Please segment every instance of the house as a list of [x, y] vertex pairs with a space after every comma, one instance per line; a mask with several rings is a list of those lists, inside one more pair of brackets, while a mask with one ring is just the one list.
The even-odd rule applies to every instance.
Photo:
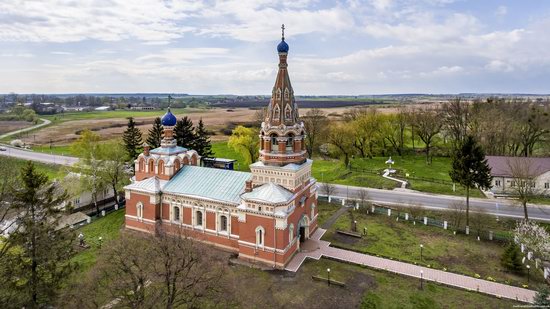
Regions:
[[172, 133], [177, 119], [169, 110], [161, 119], [164, 130], [164, 136], [160, 147], [152, 150], [146, 144], [143, 151], [135, 161], [135, 175], [133, 183], [125, 187], [126, 202], [125, 228], [153, 234], [160, 228], [169, 233], [184, 233], [195, 239], [238, 254], [239, 258], [250, 262], [261, 263], [276, 268], [283, 269], [300, 247], [317, 229], [317, 191], [316, 180], [311, 177], [312, 160], [308, 159], [304, 141], [305, 131], [303, 122], [299, 120], [298, 110], [287, 69], [287, 57], [289, 48], [283, 37], [277, 48], [279, 59], [279, 68], [265, 120], [261, 123], [259, 161], [250, 165], [251, 173], [200, 166], [200, 157], [196, 151], [177, 146]]
[[[61, 182], [63, 187], [69, 195], [69, 199], [62, 206], [71, 206], [73, 211], [81, 211], [85, 213], [91, 213], [95, 212], [95, 208], [92, 197], [92, 193], [88, 191], [81, 191], [79, 184], [81, 175], [70, 171]], [[109, 187], [100, 190], [97, 194], [97, 202], [100, 209], [111, 206], [115, 203], [114, 191]]]
[[491, 191], [496, 195], [508, 195], [514, 193], [513, 187], [517, 184], [514, 176], [523, 175], [523, 179], [532, 179], [532, 184], [533, 192], [542, 195], [550, 195], [550, 158], [526, 157], [489, 156], [486, 157], [491, 170], [491, 176], [493, 177]]

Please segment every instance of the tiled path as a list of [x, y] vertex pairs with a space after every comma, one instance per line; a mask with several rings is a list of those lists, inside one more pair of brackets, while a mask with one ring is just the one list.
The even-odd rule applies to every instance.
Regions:
[[420, 266], [346, 250], [330, 247], [330, 243], [319, 239], [324, 235], [325, 230], [318, 228], [309, 241], [318, 242], [318, 249], [313, 251], [297, 253], [291, 262], [287, 265], [286, 270], [296, 272], [306, 258], [312, 258], [318, 260], [323, 256], [334, 259], [366, 266], [412, 277], [420, 278], [422, 270], [424, 279], [447, 285], [497, 296], [527, 302], [532, 302], [535, 295], [535, 291], [489, 281]]

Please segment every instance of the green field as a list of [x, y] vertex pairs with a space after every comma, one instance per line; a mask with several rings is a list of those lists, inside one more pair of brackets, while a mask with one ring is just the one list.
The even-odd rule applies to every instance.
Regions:
[[[434, 267], [472, 276], [479, 275], [486, 280], [489, 276], [497, 281], [520, 286], [527, 283], [526, 273], [518, 274], [507, 272], [500, 264], [500, 259], [507, 245], [496, 241], [478, 241], [474, 235], [453, 234], [452, 230], [447, 230], [437, 227], [418, 224], [414, 225], [409, 221], [401, 220], [397, 223], [395, 217], [388, 217], [384, 215], [364, 215], [356, 212], [355, 218], [358, 230], [362, 232], [367, 226], [367, 236], [362, 238], [354, 238], [336, 233], [336, 230], [350, 230], [350, 218], [346, 215], [341, 216], [322, 238], [336, 246], [366, 253]], [[541, 270], [531, 272], [531, 285], [535, 286], [544, 284]], [[499, 227], [506, 232], [509, 224], [505, 222]], [[420, 244], [424, 245], [422, 259], [420, 255]], [[496, 227], [496, 220], [490, 226]], [[534, 269], [534, 265], [530, 266]]]
[[[58, 165], [41, 163], [39, 162], [33, 162], [38, 171], [47, 175], [50, 180], [59, 179], [67, 174], [68, 171], [66, 167]], [[19, 173], [21, 169], [27, 162], [26, 160], [18, 159], [10, 157], [2, 156], [1, 159], [2, 160]]]
[[[43, 116], [43, 118], [50, 120], [54, 123], [76, 120], [99, 119], [122, 118], [132, 117], [136, 118], [141, 117], [157, 117], [163, 113], [159, 110], [149, 110], [145, 111], [133, 110], [115, 110], [113, 111], [100, 111], [78, 112], [63, 113], [61, 114]], [[175, 108], [171, 109], [172, 113], [177, 114], [184, 114], [189, 113], [194, 111], [192, 109], [184, 108]]]

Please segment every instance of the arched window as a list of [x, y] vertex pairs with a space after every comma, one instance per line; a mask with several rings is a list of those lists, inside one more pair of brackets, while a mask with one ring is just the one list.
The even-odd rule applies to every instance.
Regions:
[[151, 161], [150, 159], [148, 163], [149, 167], [148, 172], [150, 173], [154, 173], [154, 162], [151, 158]]
[[180, 207], [176, 206], [174, 206], [173, 209], [173, 221], [180, 222], [181, 220], [181, 212]]
[[203, 215], [202, 211], [198, 210], [196, 212], [195, 218], [196, 220], [195, 225], [198, 226], [202, 226], [203, 224]]
[[228, 219], [226, 215], [221, 215], [220, 218], [220, 225], [219, 230], [222, 231], [226, 232], [228, 229]]
[[285, 88], [284, 95], [284, 99], [287, 100], [289, 99], [289, 92], [288, 88]]
[[161, 159], [158, 164], [158, 174], [163, 175], [164, 175], [164, 163]]
[[294, 135], [291, 133], [290, 132], [287, 136], [286, 145], [286, 150], [288, 151], [292, 151], [293, 149]]
[[278, 149], [278, 145], [277, 136], [278, 138], [277, 134], [273, 133], [270, 135], [271, 139], [271, 147], [272, 151], [277, 151]]
[[276, 105], [273, 112], [273, 119], [276, 120], [280, 120], [280, 111], [281, 113], [279, 105]]
[[292, 113], [290, 105], [287, 104], [285, 108], [285, 120], [291, 120], [292, 118]]
[[174, 167], [175, 171], [178, 171], [180, 169], [181, 165], [180, 160], [176, 159], [174, 163]]
[[256, 245], [260, 247], [262, 247], [264, 246], [265, 230], [262, 226], [258, 226], [256, 229]]
[[292, 242], [294, 238], [294, 225], [292, 224], [290, 224], [289, 229], [289, 243], [293, 243]]
[[142, 218], [143, 220], [143, 205], [141, 202], [136, 205], [136, 217], [141, 220]]
[[189, 160], [187, 156], [183, 158], [183, 164], [185, 165], [189, 165]]
[[140, 172], [144, 172], [145, 170], [145, 164], [144, 159], [140, 159], [139, 162], [139, 170]]
[[313, 220], [315, 216], [315, 209], [316, 205], [313, 203], [312, 202], [311, 209], [311, 220]]
[[191, 165], [192, 165], [196, 166], [197, 164], [197, 157], [196, 155], [192, 155], [191, 160]]

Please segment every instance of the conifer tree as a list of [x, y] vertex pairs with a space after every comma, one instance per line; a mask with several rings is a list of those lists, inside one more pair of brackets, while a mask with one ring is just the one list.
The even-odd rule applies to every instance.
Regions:
[[466, 226], [469, 227], [469, 201], [470, 189], [478, 188], [485, 189], [491, 186], [492, 177], [490, 174], [491, 171], [486, 159], [484, 150], [482, 148], [473, 137], [469, 135], [461, 145], [455, 151], [452, 156], [452, 168], [449, 174], [453, 181], [463, 186], [466, 190]]
[[21, 185], [14, 192], [13, 207], [19, 213], [18, 228], [6, 239], [6, 243], [17, 250], [10, 250], [2, 259], [0, 266], [2, 281], [0, 285], [0, 307], [7, 308], [35, 308], [50, 307], [54, 302], [58, 292], [64, 281], [74, 269], [74, 265], [70, 260], [74, 253], [73, 245], [75, 238], [71, 229], [67, 227], [59, 227], [62, 211], [59, 207], [66, 199], [66, 192], [61, 192], [57, 186], [49, 181], [47, 176], [37, 171], [33, 163], [29, 161], [21, 170]]
[[511, 242], [506, 249], [501, 258], [501, 264], [506, 268], [512, 271], [517, 272], [521, 271], [523, 266], [522, 263], [521, 256], [521, 252], [518, 246], [513, 242]]
[[142, 141], [142, 135], [140, 131], [137, 127], [133, 117], [128, 117], [128, 125], [127, 129], [123, 132], [123, 139], [128, 156], [131, 161], [135, 160], [138, 155], [143, 142]]
[[148, 136], [146, 142], [151, 148], [152, 149], [160, 147], [162, 138], [163, 136], [163, 127], [161, 123], [161, 118], [157, 117], [154, 122], [153, 126], [148, 132]]
[[174, 131], [176, 140], [177, 141], [177, 145], [188, 149], [193, 149], [195, 137], [195, 134], [192, 121], [186, 116], [181, 119], [177, 121]]
[[193, 149], [197, 151], [201, 157], [205, 158], [209, 158], [213, 157], [213, 153], [211, 147], [211, 143], [209, 137], [208, 130], [207, 132], [201, 117], [198, 124], [195, 128], [195, 133], [196, 137], [194, 143]]

